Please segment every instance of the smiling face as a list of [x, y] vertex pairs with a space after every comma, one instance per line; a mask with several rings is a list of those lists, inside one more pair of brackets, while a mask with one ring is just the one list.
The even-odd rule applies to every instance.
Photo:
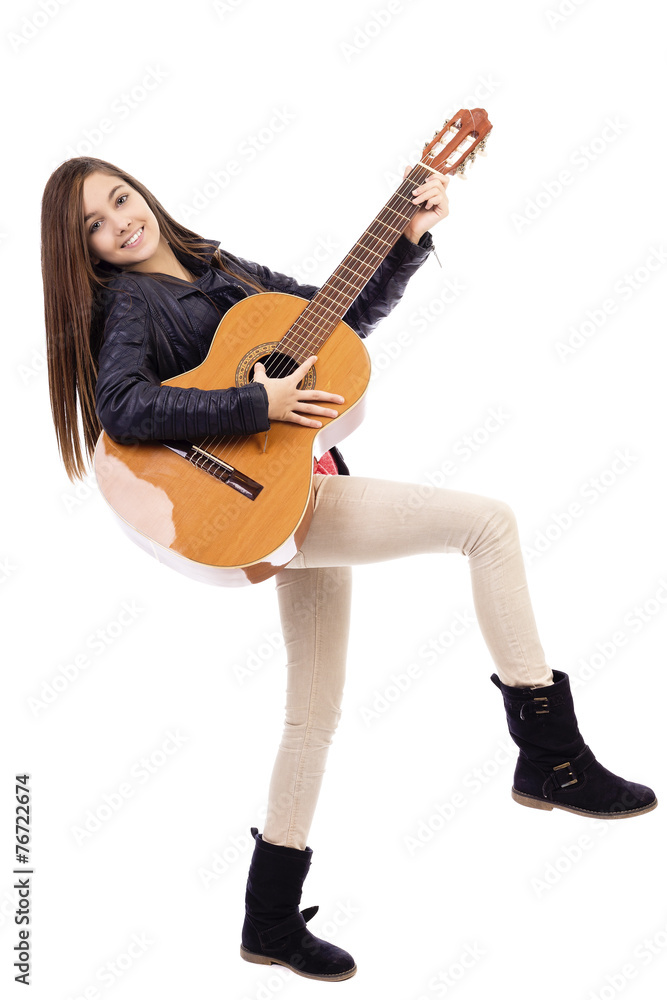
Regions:
[[142, 195], [116, 175], [96, 171], [85, 178], [83, 188], [84, 232], [93, 264], [103, 260], [118, 267], [139, 270], [153, 270], [156, 262], [164, 254], [166, 243], [161, 236], [157, 219]]

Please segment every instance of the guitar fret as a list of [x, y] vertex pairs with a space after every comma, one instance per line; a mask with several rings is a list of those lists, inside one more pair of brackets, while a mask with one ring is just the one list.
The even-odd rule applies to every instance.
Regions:
[[[345, 278], [341, 275], [337, 275], [331, 282], [332, 287], [336, 294], [341, 294], [345, 296], [349, 295], [351, 291], [356, 293], [357, 289], [357, 285], [356, 283]], [[349, 288], [337, 288], [333, 287], [333, 281], [339, 281]], [[327, 293], [323, 291], [321, 294], [322, 299], [328, 297]], [[356, 278], [358, 277], [357, 273], [353, 272]]]
[[323, 293], [313, 300], [313, 312], [318, 312], [321, 320], [326, 319], [325, 313], [333, 310], [337, 311], [350, 297], [348, 293], [343, 293], [343, 302], [330, 298], [327, 293]]
[[342, 301], [330, 297], [324, 290], [320, 290], [311, 302], [309, 307], [299, 316], [295, 324], [301, 327], [307, 322], [311, 322], [309, 314], [313, 313], [317, 314], [317, 322], [326, 321], [326, 313], [331, 312], [338, 313], [342, 307], [342, 312], [346, 311], [348, 303], [352, 301], [357, 292], [357, 288], [353, 288], [354, 294], [350, 295], [350, 293], [343, 290], [334, 290], [338, 294], [342, 294]]
[[[356, 289], [356, 284], [340, 275], [336, 274], [331, 280], [330, 284], [333, 284], [333, 281], [339, 281], [353, 289]], [[343, 294], [349, 294], [345, 289], [336, 289], [334, 290]], [[326, 292], [320, 292], [325, 298], [326, 296]], [[357, 272], [353, 272], [354, 275], [357, 276]]]
[[[351, 253], [350, 253], [346, 259], [351, 259], [358, 260], [362, 265], [367, 266], [376, 267], [375, 263], [371, 261], [363, 261], [362, 259]], [[375, 256], [383, 257], [385, 255], [375, 253]]]
[[412, 216], [410, 215], [404, 215], [399, 212], [394, 213], [400, 218], [406, 220], [404, 221], [409, 221]]
[[[398, 218], [408, 219], [412, 216], [403, 216], [400, 212], [394, 212], [390, 221], [383, 221], [379, 219], [375, 220], [379, 225], [387, 229], [394, 231], [393, 226], [389, 223], [398, 221]], [[371, 227], [369, 227], [369, 231]]]
[[[345, 261], [343, 261], [337, 270], [344, 269], [350, 271], [354, 274], [358, 274], [354, 267], [346, 263], [350, 256], [349, 254]], [[359, 262], [365, 266], [369, 266], [374, 269], [377, 266], [370, 262], [365, 263], [361, 261]]]
[[[349, 305], [356, 295], [356, 290], [354, 295], [344, 294], [342, 301], [336, 301], [329, 298], [326, 294], [322, 296], [321, 300], [314, 304], [313, 312], [317, 312], [319, 323], [326, 322], [333, 319], [334, 325], [338, 322], [342, 315], [346, 312]], [[330, 314], [328, 317], [326, 313]]]
[[[399, 236], [402, 231], [401, 229], [397, 229], [392, 226], [388, 223], [384, 222], [379, 223], [392, 232], [399, 233]], [[399, 214], [401, 213], [395, 213], [402, 219], [409, 220], [412, 216], [404, 216]]]
[[[379, 241], [383, 243], [387, 246], [391, 247], [393, 244], [388, 243], [387, 241], [383, 240], [380, 237], [374, 236], [372, 238]], [[366, 248], [364, 247], [364, 249], [368, 249]]]
[[[398, 189], [385, 205], [323, 286], [319, 290], [282, 339], [281, 344], [298, 360], [302, 361], [311, 354], [318, 352], [377, 268], [395, 244], [405, 225], [419, 209]], [[418, 184], [420, 175], [417, 166], [409, 177], [403, 180], [402, 184]], [[397, 199], [410, 203], [404, 212], [399, 211]], [[370, 259], [363, 259], [368, 254]]]
[[[375, 255], [380, 257], [385, 256], [381, 252], [374, 250], [370, 247], [362, 246], [359, 240], [358, 243], [354, 245], [357, 246], [361, 249], [365, 250]], [[347, 256], [355, 256], [351, 252]], [[384, 242], [386, 241], [381, 241]]]

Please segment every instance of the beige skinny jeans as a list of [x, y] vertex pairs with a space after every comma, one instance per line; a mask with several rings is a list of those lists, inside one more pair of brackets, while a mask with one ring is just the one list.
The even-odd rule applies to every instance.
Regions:
[[515, 517], [510, 507], [502, 501], [462, 491], [360, 477], [314, 475], [315, 509], [311, 526], [301, 549], [287, 566], [275, 577], [287, 657], [287, 684], [285, 725], [270, 781], [267, 816], [262, 837], [270, 843], [305, 849], [330, 747], [340, 716], [346, 666], [351, 598], [351, 566], [399, 558], [419, 553], [461, 553], [468, 556], [477, 621], [502, 683], [514, 686], [538, 687], [552, 684], [552, 672], [546, 663], [533, 615]]

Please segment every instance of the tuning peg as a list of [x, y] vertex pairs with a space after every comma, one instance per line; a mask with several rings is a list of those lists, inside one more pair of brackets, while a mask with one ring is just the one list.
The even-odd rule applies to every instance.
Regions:
[[467, 176], [465, 174], [465, 161], [463, 161], [456, 170], [456, 174], [463, 180], [467, 180]]
[[487, 138], [485, 137], [479, 144], [476, 150], [480, 155], [485, 156], [487, 155], [486, 146]]

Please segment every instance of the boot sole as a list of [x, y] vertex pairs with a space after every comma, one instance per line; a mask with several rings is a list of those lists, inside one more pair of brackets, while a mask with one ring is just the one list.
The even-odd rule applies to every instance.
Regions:
[[308, 974], [296, 968], [285, 961], [274, 957], [270, 957], [248, 951], [241, 944], [240, 951], [241, 957], [245, 960], [252, 963], [265, 965], [278, 964], [289, 969], [295, 973], [303, 977], [312, 979], [328, 981], [339, 981], [347, 979], [353, 976], [357, 970], [356, 964], [349, 970], [338, 974], [320, 975]]
[[607, 813], [581, 809], [546, 800], [520, 792], [512, 788], [511, 795], [515, 802], [527, 807], [545, 810], [551, 810], [555, 808], [585, 816], [594, 816], [607, 819], [621, 819], [646, 813], [656, 808], [658, 803], [657, 798], [651, 803], [644, 807], [634, 810], [616, 813]]

